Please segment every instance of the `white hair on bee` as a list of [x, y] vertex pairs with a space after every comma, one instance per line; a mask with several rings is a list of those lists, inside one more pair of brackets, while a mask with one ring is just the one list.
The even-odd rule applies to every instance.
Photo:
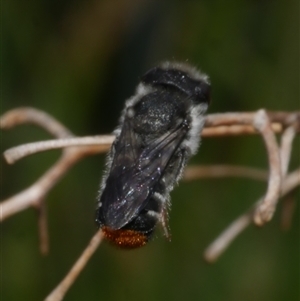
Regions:
[[200, 106], [194, 107], [190, 110], [191, 122], [191, 127], [188, 134], [188, 139], [186, 139], [183, 143], [190, 151], [191, 155], [194, 155], [197, 151], [200, 145], [201, 138], [199, 134], [204, 125], [205, 120], [204, 118], [204, 114], [208, 108], [207, 104], [201, 104]]
[[199, 80], [204, 81], [208, 84], [210, 84], [209, 77], [204, 73], [203, 73], [195, 67], [190, 65], [190, 64], [183, 62], [177, 62], [168, 61], [161, 63], [161, 67], [166, 70], [173, 69], [177, 69], [187, 73], [190, 76], [196, 80]]

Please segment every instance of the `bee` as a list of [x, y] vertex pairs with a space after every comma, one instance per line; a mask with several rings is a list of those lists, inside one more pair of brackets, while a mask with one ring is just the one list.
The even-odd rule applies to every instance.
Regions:
[[168, 210], [170, 206], [170, 193], [180, 178], [189, 158], [197, 152], [200, 140], [200, 136], [204, 123], [204, 115], [207, 110], [210, 99], [210, 84], [208, 76], [198, 71], [193, 67], [185, 63], [166, 62], [154, 68], [143, 75], [134, 95], [125, 102], [125, 107], [121, 115], [119, 126], [114, 130], [115, 138], [107, 157], [107, 168], [102, 180], [96, 214], [96, 222], [102, 230], [106, 239], [118, 246], [124, 248], [135, 248], [143, 246], [148, 242], [158, 223], [162, 226], [165, 235], [169, 238], [168, 215]]

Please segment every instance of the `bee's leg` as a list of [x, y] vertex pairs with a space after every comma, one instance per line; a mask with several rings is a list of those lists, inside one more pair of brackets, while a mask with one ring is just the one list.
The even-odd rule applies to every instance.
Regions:
[[186, 165], [188, 157], [187, 155], [187, 151], [184, 149], [179, 149], [177, 153], [178, 154], [175, 154], [168, 167], [165, 171], [165, 174], [162, 180], [163, 184], [166, 188], [167, 192], [172, 190], [175, 183], [178, 182], [182, 175], [184, 168]]
[[168, 209], [164, 207], [162, 209], [160, 221], [161, 221], [161, 225], [163, 229], [164, 234], [168, 241], [171, 241], [171, 236], [169, 224], [169, 218]]
[[169, 200], [169, 196], [166, 196], [158, 192], [155, 192], [152, 197], [159, 205], [159, 212], [157, 213], [157, 217], [161, 226], [162, 226], [163, 232], [167, 239], [170, 240], [171, 240], [171, 236], [169, 227], [168, 222], [168, 218]]

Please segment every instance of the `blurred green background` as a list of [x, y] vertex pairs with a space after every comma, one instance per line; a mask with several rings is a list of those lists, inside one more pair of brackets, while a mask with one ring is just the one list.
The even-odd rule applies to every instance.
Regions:
[[[215, 0], [193, 1], [107, 0], [26, 0], [2, 1], [2, 112], [20, 106], [31, 106], [44, 110], [57, 118], [79, 136], [110, 133], [116, 125], [125, 99], [132, 95], [140, 75], [163, 60], [187, 60], [210, 75], [213, 89], [210, 112], [251, 111], [263, 108], [270, 110], [299, 110], [299, 1], [257, 1], [225, 1]], [[266, 190], [266, 184], [249, 180], [228, 178], [181, 183], [172, 194], [172, 210], [170, 216], [172, 243], [167, 242], [158, 230], [155, 239], [144, 248], [131, 251], [121, 251], [103, 242], [64, 300], [179, 300], [266, 301], [299, 300], [299, 205], [296, 210], [291, 229], [285, 232], [280, 229], [280, 205], [274, 219], [262, 229], [250, 227], [237, 239], [215, 265], [206, 264], [201, 257], [205, 247], [234, 219], [248, 208]], [[42, 300], [61, 280], [77, 258], [95, 231], [94, 217], [95, 201], [104, 163], [104, 154], [84, 159], [77, 164], [48, 195], [47, 201], [50, 241], [50, 254], [44, 257], [39, 254], [36, 211], [29, 209], [10, 218], [1, 225], [1, 300]], [[267, 159], [261, 137], [204, 139], [200, 151], [190, 162], [196, 164], [240, 164], [267, 169]], [[35, 181], [61, 155], [58, 150], [29, 157], [12, 166], [1, 161], [1, 189], [2, 199], [22, 190]], [[23, 126], [2, 134], [2, 150], [23, 143], [51, 138], [48, 134], [32, 126]], [[299, 137], [294, 144], [291, 170], [299, 166]], [[300, 203], [299, 189], [292, 194]]]

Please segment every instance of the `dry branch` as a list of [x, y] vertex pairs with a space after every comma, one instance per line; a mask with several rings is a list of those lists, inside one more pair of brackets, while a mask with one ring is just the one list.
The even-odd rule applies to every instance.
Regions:
[[82, 137], [74, 137], [70, 138], [58, 139], [44, 141], [25, 144], [20, 146], [14, 147], [4, 152], [4, 156], [6, 160], [10, 165], [21, 159], [27, 156], [40, 152], [45, 151], [62, 148], [65, 148], [73, 146], [79, 147], [80, 146], [99, 146], [99, 152], [104, 152], [108, 150], [113, 141], [115, 137], [112, 135], [102, 135], [104, 136]]
[[46, 255], [48, 254], [49, 250], [49, 240], [48, 229], [47, 216], [47, 212], [46, 203], [44, 199], [39, 203], [38, 212], [38, 226], [39, 232], [40, 250], [41, 254]]
[[[264, 197], [261, 197], [250, 209], [235, 220], [208, 246], [204, 253], [205, 260], [211, 263], [216, 261], [219, 257], [227, 248], [234, 239], [251, 224], [253, 220], [253, 216]], [[291, 191], [300, 185], [300, 168], [288, 175], [283, 182], [281, 190], [281, 196], [284, 196]]]
[[282, 206], [281, 217], [280, 225], [282, 230], [284, 231], [288, 231], [291, 228], [293, 216], [296, 208], [296, 201], [294, 197], [295, 196], [288, 195], [288, 196], [284, 198]]
[[45, 301], [58, 301], [62, 300], [65, 294], [77, 278], [82, 270], [83, 270], [88, 261], [97, 249], [101, 242], [103, 238], [102, 230], [98, 230], [98, 231], [92, 238], [90, 242], [78, 259], [72, 268], [58, 286], [50, 293], [48, 297], [46, 297]]
[[264, 181], [268, 181], [268, 172], [257, 168], [253, 168], [244, 166], [222, 165], [211, 165], [207, 166], [189, 166], [185, 169], [183, 180], [188, 181], [197, 180], [201, 178], [212, 178], [233, 177], [243, 177], [255, 180]]
[[[219, 236], [206, 250], [204, 253], [204, 257], [208, 262], [212, 262], [216, 261], [221, 254], [225, 251], [230, 244], [246, 227], [250, 225], [258, 209], [261, 205], [265, 199], [265, 197], [261, 197], [248, 211], [239, 217], [228, 226]], [[283, 183], [280, 188], [280, 197], [284, 196], [294, 189], [300, 185], [300, 168], [295, 171], [286, 177], [286, 174], [288, 169], [289, 161], [291, 155], [293, 138], [295, 137], [295, 123], [285, 130], [282, 136], [281, 143], [280, 153], [281, 169], [282, 173]], [[287, 207], [287, 211], [283, 217], [286, 228], [291, 222], [291, 218], [293, 207], [293, 205]]]
[[257, 225], [261, 226], [266, 222], [270, 221], [275, 211], [276, 206], [279, 196], [281, 185], [281, 171], [280, 154], [279, 149], [274, 132], [272, 131], [271, 124], [269, 118], [264, 110], [259, 110], [255, 116], [253, 122], [255, 127], [261, 134], [264, 140], [266, 147], [268, 155], [269, 161], [269, 166], [270, 172], [267, 192], [263, 200], [259, 205], [256, 210], [254, 217], [254, 221]]
[[33, 108], [26, 107], [22, 108], [19, 108], [11, 110], [2, 115], [0, 119], [0, 129], [10, 129], [16, 126], [23, 124], [31, 124], [35, 125], [44, 129], [53, 136], [59, 138], [65, 138], [73, 136], [71, 132], [58, 121], [48, 114], [40, 110]]

